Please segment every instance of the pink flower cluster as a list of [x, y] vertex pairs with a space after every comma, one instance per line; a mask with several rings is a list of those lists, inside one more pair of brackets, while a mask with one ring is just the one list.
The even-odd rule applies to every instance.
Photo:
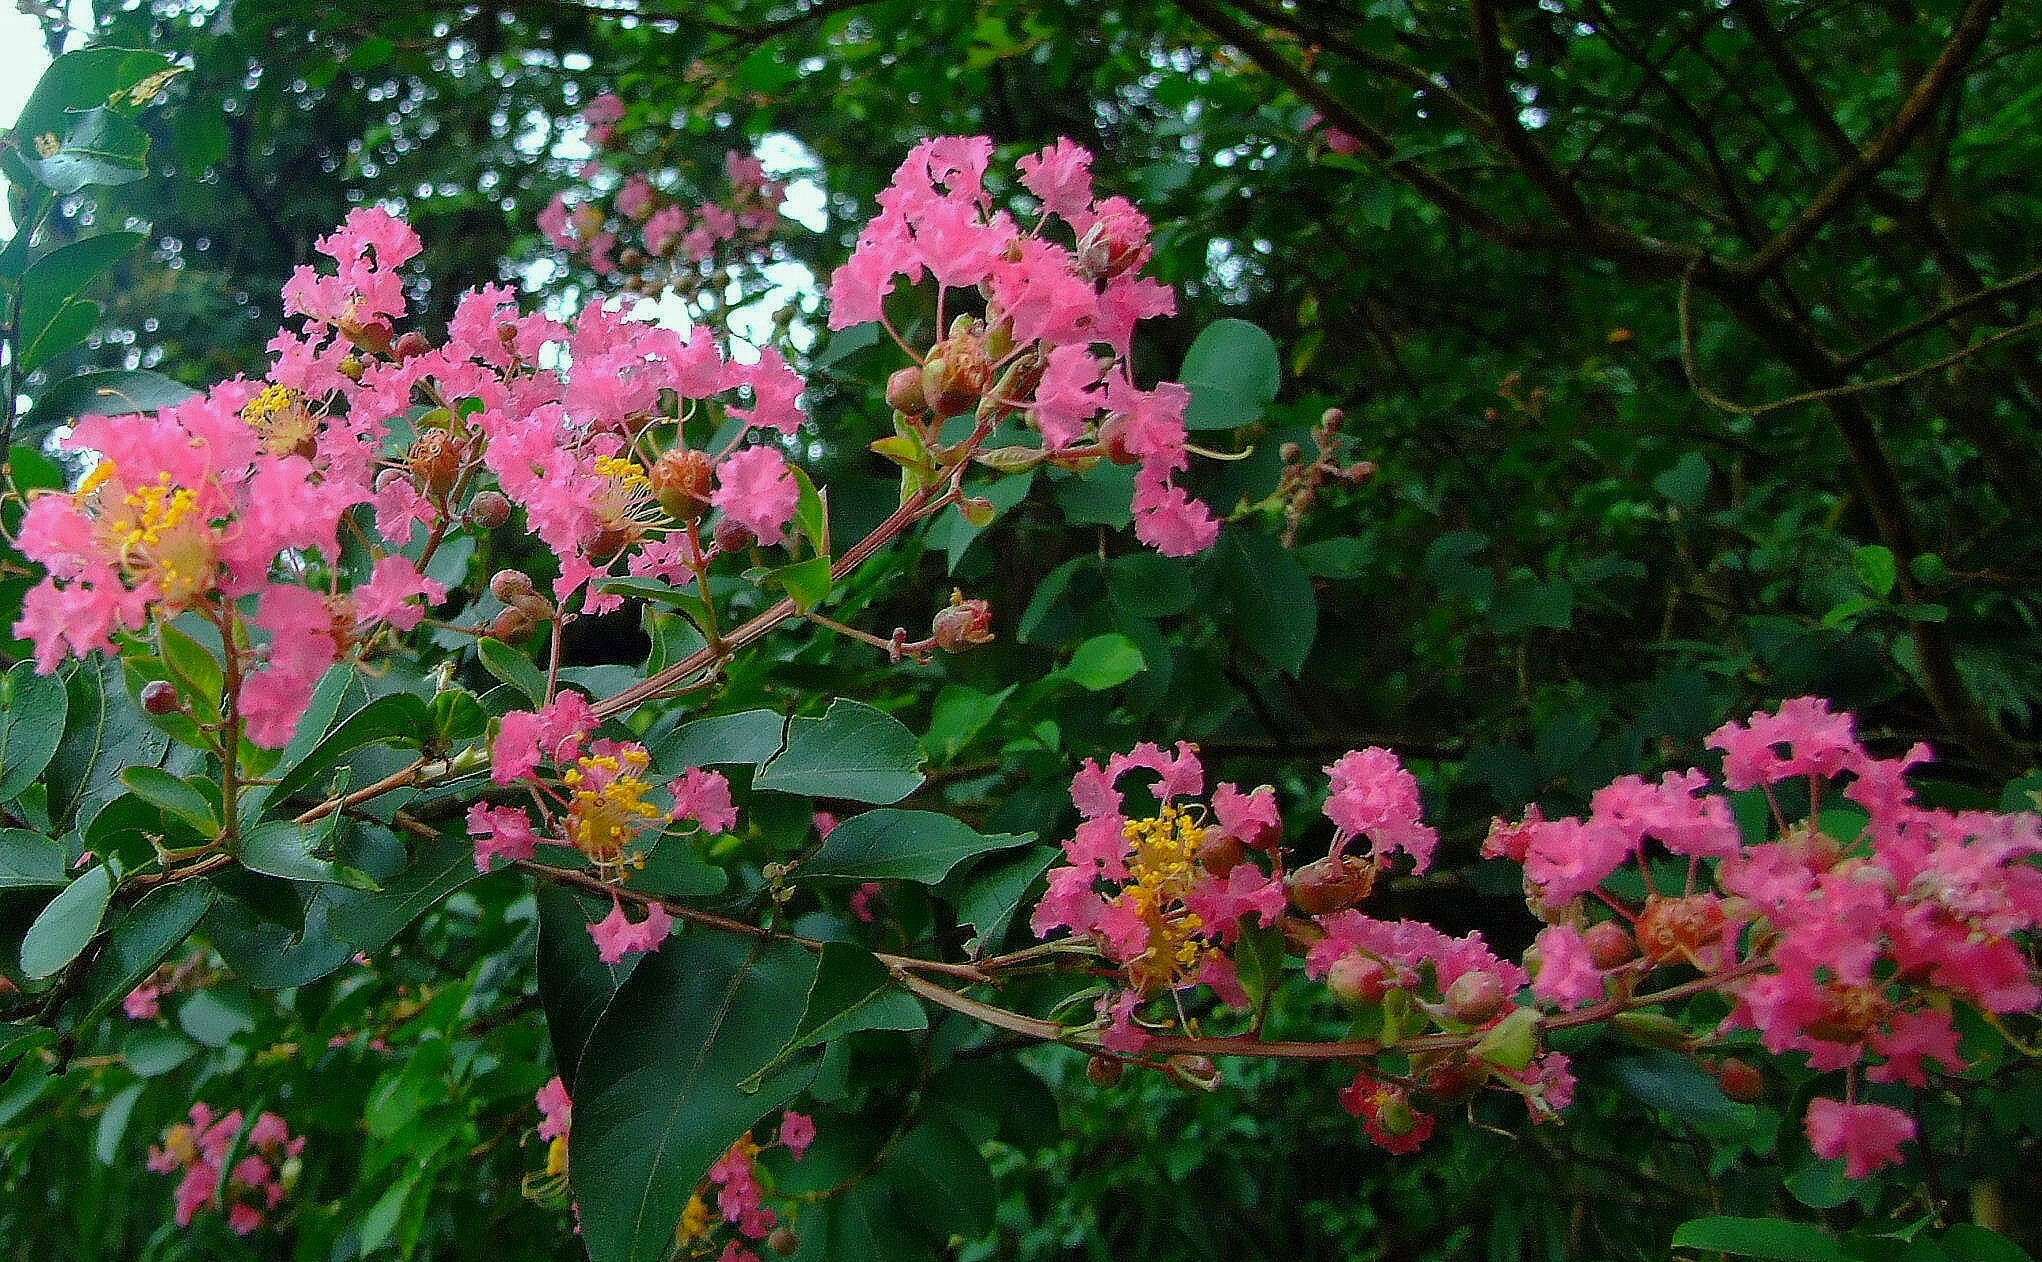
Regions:
[[[683, 1218], [679, 1234], [699, 1251], [718, 1220], [729, 1226], [735, 1238], [727, 1241], [718, 1262], [759, 1262], [759, 1255], [750, 1245], [768, 1238], [779, 1224], [779, 1214], [767, 1205], [769, 1188], [756, 1164], [762, 1146], [748, 1135], [740, 1138], [709, 1170], [703, 1187]], [[775, 1143], [787, 1149], [797, 1161], [804, 1157], [817, 1132], [813, 1120], [790, 1109], [784, 1113]], [[707, 1198], [712, 1188], [715, 1202], [714, 1216], [709, 1212]]]
[[[571, 206], [564, 195], [555, 196], [538, 218], [539, 228], [556, 248], [581, 259], [600, 276], [624, 276], [628, 286], [641, 293], [671, 287], [690, 291], [738, 261], [764, 259], [778, 225], [786, 184], [768, 176], [759, 158], [733, 149], [724, 156], [723, 173], [729, 189], [721, 200], [694, 201], [667, 193], [642, 171], [627, 175], [608, 198], [593, 198]], [[583, 178], [597, 178], [605, 170], [599, 161], [584, 166]]]
[[[1172, 479], [1188, 467], [1185, 386], [1167, 382], [1147, 390], [1136, 387], [1129, 359], [1134, 330], [1143, 319], [1175, 313], [1171, 289], [1141, 272], [1151, 253], [1149, 220], [1124, 197], [1094, 198], [1089, 152], [1065, 139], [1019, 161], [1020, 180], [1041, 207], [1037, 223], [1026, 227], [996, 203], [985, 182], [994, 146], [988, 138], [951, 136], [926, 140], [911, 151], [878, 199], [882, 210], [862, 231], [854, 255], [832, 276], [830, 326], [837, 329], [885, 319], [885, 300], [900, 279], [917, 284], [926, 276], [937, 284], [939, 321], [950, 289], [983, 292], [987, 303], [985, 321], [960, 321], [943, 341], [921, 356], [920, 403], [940, 419], [987, 400], [1026, 413], [1051, 453], [1074, 452], [1090, 433], [1097, 453], [1138, 467], [1134, 505], [1137, 537], [1167, 555], [1191, 555], [1212, 545], [1219, 525], [1205, 505], [1189, 497]], [[1068, 246], [1043, 234], [1053, 219], [1073, 234]], [[895, 394], [897, 407], [915, 391]]]
[[[655, 786], [643, 776], [652, 762], [643, 744], [591, 738], [599, 724], [593, 708], [581, 693], [563, 689], [550, 704], [536, 711], [514, 711], [503, 717], [492, 751], [492, 777], [498, 785], [527, 784], [540, 807], [539, 820], [523, 808], [477, 802], [466, 816], [479, 870], [487, 871], [499, 860], [531, 860], [540, 841], [576, 848], [608, 878], [624, 882], [671, 823], [690, 822], [706, 833], [728, 833], [739, 820], [728, 781], [720, 772], [694, 767], [666, 785], [664, 805]], [[604, 962], [615, 964], [626, 954], [655, 951], [672, 931], [672, 917], [655, 902], [641, 921], [631, 921], [620, 900], [613, 900], [612, 915], [589, 927]]]
[[[191, 1108], [188, 1121], [167, 1128], [159, 1145], [150, 1148], [146, 1168], [155, 1173], [181, 1175], [175, 1195], [177, 1225], [187, 1227], [200, 1212], [225, 1208], [229, 1225], [238, 1234], [247, 1235], [262, 1227], [285, 1199], [296, 1174], [291, 1170], [304, 1148], [305, 1138], [292, 1136], [284, 1120], [272, 1112], [262, 1112], [242, 1136], [244, 1116], [239, 1109], [217, 1116], [209, 1106], [201, 1102]], [[238, 1139], [242, 1140], [239, 1159], [221, 1177]]]

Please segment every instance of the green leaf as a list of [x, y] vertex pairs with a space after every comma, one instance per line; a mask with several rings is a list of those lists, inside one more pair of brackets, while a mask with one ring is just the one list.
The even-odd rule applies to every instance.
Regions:
[[1656, 491], [1683, 507], [1693, 508], [1699, 504], [1708, 490], [1711, 474], [1710, 464], [1699, 452], [1690, 451], [1683, 454], [1678, 461], [1655, 478], [1652, 485]]
[[2027, 1251], [2005, 1236], [1977, 1224], [1959, 1223], [1946, 1229], [1937, 1242], [1952, 1262], [2035, 1262]]
[[55, 840], [27, 830], [7, 828], [0, 830], [0, 889], [52, 888], [66, 884], [66, 862], [63, 847]]
[[169, 737], [146, 723], [138, 706], [132, 703], [122, 683], [122, 666], [112, 658], [96, 655], [72, 669], [66, 681], [67, 707], [65, 734], [42, 779], [50, 786], [50, 807], [53, 818], [61, 822], [90, 820], [98, 809], [124, 793], [118, 773], [127, 765], [153, 764], [162, 758], [169, 745]]
[[578, 1067], [596, 1025], [643, 956], [627, 954], [617, 966], [602, 962], [588, 926], [602, 919], [609, 909], [599, 900], [552, 883], [542, 883], [536, 891], [539, 927], [536, 954], [537, 984], [559, 1073], [572, 1090], [575, 1086]]
[[30, 926], [20, 948], [21, 970], [26, 976], [37, 979], [53, 975], [77, 957], [97, 933], [114, 887], [110, 870], [103, 864], [94, 866], [70, 884], [47, 905]]
[[1118, 687], [1145, 670], [1145, 661], [1139, 648], [1125, 635], [1112, 633], [1092, 638], [1078, 648], [1071, 661], [1058, 674], [1085, 689], [1096, 692]]
[[81, 373], [51, 385], [33, 400], [28, 419], [38, 424], [56, 425], [84, 415], [150, 412], [195, 398], [197, 392], [159, 373], [146, 370], [103, 370]]
[[1490, 613], [1492, 623], [1500, 633], [1519, 634], [1535, 628], [1565, 630], [1571, 627], [1573, 618], [1573, 590], [1571, 584], [1561, 580], [1541, 581], [1527, 571], [1520, 571], [1512, 576], [1496, 594]]
[[1688, 1057], [1669, 1051], [1653, 1051], [1617, 1057], [1610, 1068], [1620, 1083], [1643, 1103], [1687, 1122], [1722, 1127], [1747, 1126], [1756, 1115], [1752, 1106], [1728, 1099], [1717, 1080]]
[[782, 587], [800, 612], [807, 613], [827, 600], [833, 585], [832, 565], [829, 556], [819, 555], [806, 560], [774, 569], [763, 577], [762, 585]]
[[983, 731], [1018, 685], [1010, 685], [996, 693], [985, 693], [973, 688], [953, 684], [944, 686], [934, 702], [929, 727], [921, 742], [931, 757], [939, 762], [950, 763]]
[[[57, 150], [48, 156], [27, 159], [27, 165], [39, 181], [57, 195], [67, 196], [91, 185], [111, 186], [129, 183], [144, 176], [150, 137], [138, 125], [104, 106], [69, 115]], [[23, 365], [33, 366], [24, 350]]]
[[1038, 879], [1061, 856], [1057, 847], [1038, 846], [988, 862], [966, 874], [967, 879], [954, 898], [957, 924], [974, 928], [977, 935], [973, 953], [981, 956], [996, 948], [1004, 939], [1009, 925], [1023, 900]]
[[1868, 545], [1857, 548], [1853, 558], [1854, 570], [1859, 580], [1873, 595], [1883, 598], [1891, 594], [1897, 581], [1898, 565], [1895, 555], [1890, 549], [1879, 545]]
[[94, 962], [85, 986], [86, 1014], [79, 1024], [88, 1025], [130, 993], [196, 928], [212, 905], [215, 891], [202, 879], [163, 885], [149, 892], [110, 927], [106, 948]]
[[1185, 422], [1191, 430], [1228, 429], [1256, 421], [1281, 387], [1281, 362], [1274, 340], [1258, 326], [1239, 319], [1220, 319], [1203, 329], [1185, 356], [1179, 378], [1190, 390], [1192, 398]]
[[[243, 835], [236, 853], [241, 863], [251, 870], [284, 880], [343, 885], [354, 889], [375, 890], [377, 885], [366, 873], [314, 854], [322, 837], [331, 833], [329, 829], [317, 829], [281, 819], [261, 823]], [[337, 817], [327, 816], [329, 822]]]
[[1115, 602], [1135, 616], [1152, 618], [1182, 614], [1195, 606], [1196, 596], [1189, 566], [1176, 559], [1143, 552], [1115, 558], [1108, 563], [1108, 582]]
[[121, 780], [135, 795], [189, 823], [202, 837], [211, 838], [219, 836], [221, 825], [210, 800], [194, 786], [168, 772], [149, 766], [128, 767], [120, 773]]
[[1232, 612], [1231, 625], [1240, 640], [1264, 659], [1294, 677], [1300, 673], [1317, 634], [1317, 597], [1309, 578], [1293, 556], [1272, 535], [1233, 527], [1225, 531], [1209, 563], [1211, 579], [1227, 594]]
[[419, 915], [480, 875], [475, 868], [473, 843], [463, 835], [446, 836], [420, 844], [407, 868], [382, 880], [382, 888], [376, 892], [337, 891], [332, 895], [333, 907], [328, 917], [334, 933], [358, 951], [373, 953], [381, 950]]
[[832, 553], [829, 529], [827, 492], [818, 491], [807, 472], [797, 464], [788, 466], [800, 489], [794, 520], [795, 529], [809, 542], [818, 559], [828, 559]]
[[39, 134], [62, 129], [70, 112], [109, 104], [113, 97], [172, 67], [170, 58], [157, 51], [103, 46], [67, 51], [50, 62], [15, 122], [16, 134], [31, 140]]
[[161, 655], [164, 665], [177, 685], [184, 701], [196, 711], [201, 719], [209, 722], [217, 719], [224, 686], [224, 669], [210, 650], [172, 623], [162, 623], [158, 628]]
[[[141, 247], [146, 238], [137, 232], [114, 232], [75, 241], [50, 252], [30, 266], [22, 280], [17, 338], [24, 370], [32, 370], [51, 357], [81, 342], [97, 322], [100, 308], [78, 297], [106, 270]], [[66, 320], [67, 311], [90, 309], [87, 315]], [[83, 333], [76, 330], [82, 317]]]
[[896, 809], [881, 809], [861, 813], [839, 823], [815, 854], [796, 870], [800, 878], [863, 880], [901, 879], [930, 884], [943, 880], [959, 863], [974, 856], [1020, 846], [1035, 839], [1032, 833], [983, 835], [957, 819], [936, 812]]
[[969, 1240], [986, 1234], [992, 1229], [995, 1206], [995, 1182], [977, 1143], [947, 1119], [934, 1116], [906, 1134], [889, 1157], [889, 1182], [911, 1215], [944, 1241], [957, 1235]]
[[767, 762], [754, 780], [754, 787], [786, 793], [881, 804], [899, 801], [922, 784], [920, 747], [913, 733], [896, 719], [864, 703], [840, 698], [833, 700], [821, 718], [794, 718], [789, 722], [785, 748]]
[[642, 740], [653, 759], [653, 766], [661, 775], [673, 775], [694, 767], [764, 763], [781, 750], [786, 740], [787, 719], [777, 712], [760, 709], [689, 720], [683, 711], [669, 715], [651, 728]]
[[94, 1155], [102, 1165], [113, 1165], [135, 1105], [141, 1097], [147, 1084], [143, 1082], [134, 1082], [111, 1099], [102, 1113], [95, 1129]]
[[1676, 1248], [1698, 1249], [1781, 1262], [1847, 1262], [1848, 1256], [1832, 1237], [1814, 1226], [1782, 1220], [1717, 1216], [1692, 1220], [1675, 1229], [1671, 1244]]
[[902, 989], [891, 973], [870, 951], [850, 943], [828, 942], [822, 948], [815, 978], [809, 990], [800, 1022], [771, 1063], [743, 1084], [748, 1090], [769, 1071], [806, 1047], [835, 1040], [852, 1033], [875, 1030], [918, 1030], [927, 1028], [927, 1017], [920, 1004]]
[[69, 697], [63, 680], [54, 676], [37, 674], [32, 662], [20, 662], [0, 678], [0, 803], [11, 801], [41, 777], [63, 737]]
[[800, 946], [707, 932], [684, 932], [644, 959], [618, 992], [590, 1039], [575, 1084], [574, 1157], [569, 1169], [573, 1196], [580, 1206], [583, 1238], [593, 1262], [660, 1262], [672, 1251], [675, 1228], [699, 1180], [736, 1139], [769, 1113], [794, 1099], [814, 1073], [805, 1057], [768, 1076], [749, 1094], [738, 1087], [775, 1056], [796, 1028], [817, 964]]
[[482, 664], [491, 675], [522, 692], [534, 707], [545, 705], [546, 679], [544, 672], [524, 654], [501, 641], [491, 638], [482, 638], [476, 647]]
[[412, 693], [392, 693], [376, 698], [352, 713], [295, 761], [288, 752], [276, 771], [277, 783], [270, 788], [269, 799], [281, 802], [312, 783], [313, 778], [332, 768], [359, 749], [378, 744], [416, 745], [431, 732], [431, 716], [426, 702]]
[[179, 1027], [194, 1040], [206, 1047], [217, 1049], [226, 1047], [238, 1037], [255, 1029], [257, 1023], [244, 992], [229, 992], [215, 988], [200, 991], [186, 999], [179, 1009], [177, 1019]]

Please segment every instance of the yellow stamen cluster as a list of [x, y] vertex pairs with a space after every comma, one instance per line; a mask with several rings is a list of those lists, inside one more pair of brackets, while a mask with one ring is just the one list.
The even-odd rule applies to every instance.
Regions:
[[663, 819], [665, 812], [646, 799], [653, 786], [640, 775], [649, 766], [650, 758], [643, 748], [628, 747], [617, 754], [587, 754], [562, 776], [571, 793], [567, 831], [570, 842], [599, 865], [619, 863], [625, 847], [651, 822]]
[[79, 492], [80, 500], [96, 496], [103, 537], [128, 573], [138, 580], [154, 580], [165, 604], [179, 607], [202, 595], [214, 581], [215, 552], [212, 528], [201, 513], [198, 493], [175, 485], [167, 472], [131, 491], [122, 486], [111, 462], [103, 462], [86, 480]]
[[123, 503], [130, 512], [129, 525], [120, 535], [120, 544], [124, 553], [137, 548], [153, 547], [161, 543], [164, 535], [186, 520], [197, 508], [197, 496], [188, 489], [174, 487], [170, 473], [160, 473], [155, 484], [146, 485], [124, 497]]
[[643, 468], [637, 461], [623, 457], [610, 456], [597, 458], [596, 471], [599, 475], [620, 483], [629, 488], [649, 487], [649, 479]]
[[692, 1196], [679, 1222], [676, 1234], [677, 1242], [683, 1244], [707, 1235], [716, 1224], [717, 1218], [704, 1197], [699, 1192]]
[[291, 453], [310, 454], [317, 432], [317, 423], [307, 406], [301, 392], [282, 385], [273, 384], [266, 387], [245, 405], [242, 412], [243, 419], [263, 437], [266, 450], [275, 456]]
[[1129, 967], [1136, 981], [1146, 989], [1185, 984], [1198, 970], [1210, 948], [1198, 935], [1205, 925], [1200, 917], [1184, 908], [1183, 902], [1204, 874], [1196, 859], [1208, 832], [1193, 815], [1180, 808], [1166, 805], [1159, 816], [1127, 822], [1122, 833], [1131, 846], [1128, 862], [1130, 876], [1121, 894], [1149, 927], [1149, 949]]

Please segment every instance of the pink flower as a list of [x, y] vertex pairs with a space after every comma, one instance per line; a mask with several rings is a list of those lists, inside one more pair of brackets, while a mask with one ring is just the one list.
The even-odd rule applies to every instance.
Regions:
[[619, 213], [633, 220], [643, 220], [651, 208], [655, 195], [650, 181], [642, 174], [633, 174], [618, 193], [616, 204]]
[[423, 619], [426, 608], [410, 603], [414, 597], [423, 597], [429, 606], [445, 599], [447, 591], [442, 583], [421, 574], [408, 558], [394, 554], [378, 559], [369, 582], [355, 589], [353, 594], [357, 618], [359, 623], [386, 622], [399, 631], [411, 631]]
[[686, 209], [678, 205], [669, 205], [655, 212], [645, 221], [644, 238], [647, 251], [655, 255], [666, 255], [686, 230], [688, 217]]
[[627, 954], [655, 952], [672, 931], [672, 917], [658, 903], [648, 905], [646, 920], [634, 923], [626, 915], [621, 902], [613, 902], [613, 912], [602, 921], [589, 926], [591, 935], [598, 947], [599, 958], [606, 964], [615, 965]]
[[503, 716], [492, 754], [492, 777], [496, 783], [504, 786], [533, 775], [542, 761], [557, 763], [574, 760], [582, 742], [599, 723], [585, 695], [563, 688], [550, 705], [536, 712], [514, 711]]
[[1054, 347], [1049, 352], [1041, 380], [1037, 386], [1031, 414], [1051, 450], [1060, 450], [1072, 444], [1083, 434], [1085, 427], [1101, 410], [1101, 396], [1095, 389], [1103, 374], [1103, 365], [1084, 345], [1068, 344]]
[[1902, 1162], [1900, 1146], [1916, 1136], [1915, 1120], [1899, 1110], [1878, 1104], [1853, 1104], [1829, 1098], [1815, 1098], [1809, 1103], [1805, 1117], [1806, 1134], [1815, 1153], [1826, 1159], [1844, 1159], [1848, 1178], [1861, 1179], [1882, 1168]]
[[[1826, 700], [1814, 696], [1787, 700], [1775, 713], [1755, 712], [1746, 723], [1728, 722], [1708, 737], [1705, 744], [1725, 754], [1725, 782], [1733, 789], [1746, 789], [1802, 775], [1831, 776], [1863, 765], [1867, 756], [1855, 739], [1852, 715], [1832, 713]], [[1778, 751], [1782, 745], [1789, 750], [1783, 758]]]
[[863, 923], [872, 923], [877, 917], [876, 904], [883, 898], [884, 892], [883, 886], [877, 882], [862, 882], [854, 889], [849, 899], [849, 907], [856, 919]]
[[728, 833], [735, 825], [739, 815], [732, 802], [730, 787], [726, 777], [719, 772], [694, 767], [670, 784], [670, 790], [675, 800], [672, 818], [693, 820], [710, 833]]
[[1144, 466], [1137, 477], [1134, 504], [1136, 537], [1164, 556], [1180, 557], [1195, 555], [1211, 547], [1218, 537], [1220, 524], [1204, 503], [1190, 498], [1182, 488], [1172, 485], [1156, 465]]
[[1537, 938], [1539, 965], [1532, 984], [1534, 994], [1544, 1002], [1565, 1008], [1573, 1008], [1602, 999], [1607, 989], [1603, 974], [1595, 965], [1582, 932], [1570, 925], [1553, 925], [1542, 931]]
[[521, 809], [494, 806], [478, 802], [471, 807], [466, 816], [469, 832], [475, 841], [475, 861], [478, 871], [488, 873], [499, 859], [514, 862], [529, 860], [534, 856], [537, 840], [530, 818]]
[[123, 1000], [123, 1012], [130, 1020], [149, 1020], [161, 1016], [161, 987], [145, 984], [135, 988]]
[[1043, 203], [1044, 209], [1074, 223], [1087, 216], [1092, 203], [1091, 153], [1066, 138], [1059, 138], [1054, 144], [1021, 159], [1017, 164], [1024, 185]]
[[817, 1135], [817, 1128], [811, 1117], [789, 1109], [784, 1115], [779, 1133], [779, 1142], [786, 1146], [797, 1159], [803, 1157]]
[[1282, 842], [1282, 826], [1274, 789], [1266, 785], [1244, 795], [1234, 784], [1222, 784], [1215, 789], [1212, 802], [1221, 830], [1251, 847], [1272, 848]]
[[536, 1093], [535, 1102], [542, 1116], [538, 1130], [539, 1138], [548, 1141], [565, 1138], [570, 1134], [572, 1115], [572, 1102], [562, 1078], [556, 1074]]
[[780, 543], [799, 503], [800, 490], [781, 451], [768, 446], [750, 446], [736, 451], [717, 467], [717, 485], [711, 499], [712, 505], [756, 536], [762, 544], [772, 545]]
[[1438, 837], [1436, 830], [1422, 823], [1423, 804], [1418, 783], [1393, 752], [1377, 746], [1346, 754], [1326, 770], [1330, 778], [1331, 793], [1323, 811], [1344, 837], [1365, 836], [1373, 843], [1373, 854], [1379, 860], [1392, 850], [1402, 850], [1413, 858], [1416, 873], [1428, 868]]
[[757, 364], [739, 370], [743, 382], [751, 388], [755, 402], [752, 408], [732, 408], [728, 414], [753, 426], [774, 429], [786, 435], [793, 435], [807, 417], [800, 405], [800, 397], [805, 387], [803, 380], [787, 363], [777, 348], [764, 349]]
[[567, 206], [562, 195], [556, 193], [539, 215], [537, 221], [542, 232], [555, 247], [564, 250], [572, 250], [576, 243]]

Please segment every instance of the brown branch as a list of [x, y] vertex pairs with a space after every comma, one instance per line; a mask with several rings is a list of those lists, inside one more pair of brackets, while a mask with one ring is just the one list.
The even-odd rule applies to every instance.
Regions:
[[1930, 120], [1962, 75], [1968, 62], [1985, 40], [2003, 0], [1970, 0], [1937, 60], [1917, 84], [1887, 127], [1817, 193], [1797, 218], [1754, 255], [1736, 268], [1746, 279], [1762, 279], [1775, 274], [1882, 172], [1896, 161]]
[[1566, 174], [1554, 165], [1546, 151], [1523, 126], [1519, 107], [1509, 88], [1497, 14], [1493, 0], [1474, 0], [1471, 6], [1474, 42], [1477, 46], [1481, 91], [1503, 147], [1566, 221], [1586, 233], [1598, 232], [1597, 220]]

